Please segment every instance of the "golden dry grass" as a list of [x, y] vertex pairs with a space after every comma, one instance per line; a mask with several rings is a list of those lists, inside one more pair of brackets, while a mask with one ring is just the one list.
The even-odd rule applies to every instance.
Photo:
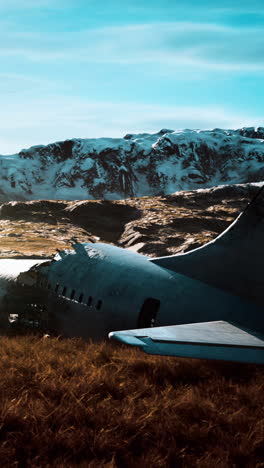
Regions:
[[79, 339], [42, 338], [37, 336], [2, 337], [0, 339], [1, 354], [0, 379], [1, 414], [0, 437], [0, 454], [1, 466], [36, 467], [200, 467], [263, 467], [264, 427], [264, 368], [259, 366], [148, 356], [137, 350], [109, 343], [92, 344]]
[[80, 201], [54, 201], [48, 200], [24, 202], [11, 202], [1, 206], [0, 258], [16, 258], [28, 256], [48, 257], [54, 254], [56, 250], [70, 248], [72, 239], [76, 237], [81, 243], [90, 240], [114, 243], [123, 247], [128, 247], [138, 243], [142, 244], [138, 252], [152, 256], [160, 256], [183, 252], [199, 246], [211, 240], [226, 228], [246, 205], [250, 197], [243, 198], [239, 192], [226, 199], [219, 200], [219, 196], [202, 195], [197, 192], [181, 192], [180, 194], [155, 197], [146, 197], [115, 201], [84, 200]]
[[70, 248], [70, 239], [76, 237], [82, 242], [87, 241], [88, 234], [82, 229], [69, 223], [63, 222], [65, 223], [60, 222], [55, 226], [51, 224], [42, 222], [24, 221], [18, 220], [14, 221], [10, 220], [1, 220], [0, 245], [0, 258], [13, 258], [38, 256], [39, 257], [48, 257], [54, 255], [57, 249], [63, 249]]

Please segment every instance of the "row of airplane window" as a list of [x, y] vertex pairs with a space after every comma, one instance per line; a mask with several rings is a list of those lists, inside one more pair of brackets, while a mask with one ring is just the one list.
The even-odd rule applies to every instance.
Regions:
[[[84, 295], [85, 294], [81, 293], [77, 297], [76, 292], [73, 288], [69, 296], [67, 296], [67, 289], [69, 289], [65, 286], [62, 287], [62, 291], [63, 292], [59, 293], [60, 285], [61, 284], [57, 283], [54, 290], [55, 292], [56, 293], [62, 296], [66, 297], [71, 300], [74, 300], [82, 304], [84, 304], [91, 307], [93, 303], [93, 297], [91, 296], [88, 297], [87, 301], [84, 301]], [[102, 300], [98, 300], [95, 307], [99, 311], [102, 307]], [[51, 283], [48, 283], [47, 286], [48, 289], [51, 289], [52, 287]], [[44, 285], [43, 282], [42, 285]]]

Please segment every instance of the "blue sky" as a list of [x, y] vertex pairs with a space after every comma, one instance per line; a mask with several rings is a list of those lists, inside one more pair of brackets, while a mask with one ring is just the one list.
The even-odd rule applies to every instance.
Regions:
[[77, 137], [122, 136], [129, 132], [154, 132], [164, 128], [176, 129], [253, 126], [264, 125], [264, 0], [239, 1], [175, 0], [0, 0], [0, 103], [0, 154], [10, 154], [28, 146]]

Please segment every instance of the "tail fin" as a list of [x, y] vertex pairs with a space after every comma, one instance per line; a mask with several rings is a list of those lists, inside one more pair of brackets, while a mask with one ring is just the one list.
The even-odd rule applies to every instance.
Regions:
[[263, 272], [264, 260], [264, 185], [245, 209], [231, 225], [220, 235], [213, 241], [188, 253], [166, 257], [151, 259], [150, 261], [162, 267], [184, 274], [212, 285], [229, 291], [250, 300], [255, 303], [263, 306], [264, 302], [264, 276]]

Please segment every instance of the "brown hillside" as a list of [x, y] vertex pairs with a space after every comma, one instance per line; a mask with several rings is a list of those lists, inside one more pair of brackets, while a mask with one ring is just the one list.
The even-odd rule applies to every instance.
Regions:
[[122, 201], [46, 201], [12, 202], [3, 204], [0, 209], [1, 226], [0, 241], [0, 256], [17, 258], [27, 256], [50, 256], [58, 249], [70, 248], [70, 239], [76, 238], [80, 241], [88, 241], [92, 239], [96, 241], [108, 242], [152, 256], [169, 255], [173, 253], [183, 252], [199, 246], [211, 240], [226, 228], [252, 198], [259, 188], [245, 184], [241, 186], [228, 186], [189, 192], [179, 192], [168, 196], [135, 198]]

